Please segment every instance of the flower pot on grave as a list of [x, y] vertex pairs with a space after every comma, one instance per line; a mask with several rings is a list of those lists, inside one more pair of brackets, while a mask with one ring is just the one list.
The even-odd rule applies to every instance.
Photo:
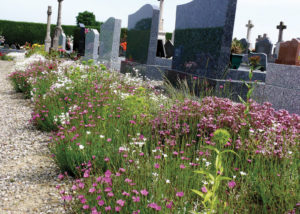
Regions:
[[231, 54], [231, 68], [234, 69], [238, 69], [242, 61], [243, 55], [241, 54]]

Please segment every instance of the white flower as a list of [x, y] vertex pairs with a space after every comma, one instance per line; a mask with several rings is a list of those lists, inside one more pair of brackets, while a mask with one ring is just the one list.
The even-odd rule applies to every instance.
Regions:
[[237, 178], [235, 177], [237, 176], [233, 176], [233, 179]]
[[166, 183], [169, 184], [170, 182], [170, 180], [168, 179], [166, 179]]
[[92, 133], [89, 131], [87, 131], [86, 134], [89, 135]]
[[199, 161], [199, 158], [196, 158], [196, 161]]
[[153, 176], [156, 177], [158, 176], [158, 173], [152, 173]]
[[207, 185], [209, 183], [206, 181], [202, 181], [204, 185]]
[[288, 154], [292, 155], [290, 154], [294, 153], [292, 151], [288, 151]]
[[166, 154], [161, 154], [166, 158], [169, 156]]
[[79, 149], [82, 149], [80, 150], [84, 149], [84, 146], [83, 145], [79, 145]]
[[243, 176], [248, 174], [242, 171], [240, 171], [240, 174]]
[[210, 162], [206, 162], [205, 164], [207, 168], [210, 164], [211, 166], [211, 163]]
[[156, 150], [152, 150], [153, 153], [156, 153], [158, 151]]
[[100, 138], [104, 139], [102, 138], [106, 137], [104, 135], [100, 135]]

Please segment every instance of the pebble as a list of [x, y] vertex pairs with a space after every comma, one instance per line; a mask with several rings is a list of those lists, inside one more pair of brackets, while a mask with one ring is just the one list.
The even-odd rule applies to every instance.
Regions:
[[55, 186], [58, 185], [64, 185], [64, 183], [58, 179], [59, 170], [55, 163], [51, 157], [47, 145], [49, 141], [49, 133], [39, 131], [29, 122], [32, 110], [32, 105], [29, 100], [25, 100], [22, 94], [15, 92], [7, 77], [14, 68], [14, 62], [0, 61], [0, 141], [0, 214], [20, 214], [53, 213], [61, 214], [64, 213], [71, 213], [70, 210], [65, 210], [60, 200], [60, 196]]

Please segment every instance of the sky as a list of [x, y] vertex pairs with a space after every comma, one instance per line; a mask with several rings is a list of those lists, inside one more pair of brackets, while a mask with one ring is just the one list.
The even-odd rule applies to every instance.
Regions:
[[[246, 37], [247, 31], [246, 24], [250, 18], [255, 27], [252, 29], [250, 42], [255, 43], [255, 39], [260, 35], [266, 33], [274, 44], [278, 41], [278, 31], [276, 27], [282, 20], [287, 27], [283, 34], [283, 40], [287, 41], [291, 39], [300, 37], [300, 0], [238, 0], [233, 37], [240, 39]], [[78, 13], [86, 10], [94, 13], [97, 20], [103, 22], [110, 17], [114, 17], [122, 20], [122, 27], [127, 27], [128, 15], [134, 13], [145, 4], [159, 5], [159, 0], [64, 0], [62, 3], [62, 24], [69, 25], [75, 25]], [[47, 11], [48, 5], [52, 5], [52, 23], [55, 24], [57, 20], [57, 13], [58, 5], [57, 0], [0, 0], [0, 20], [22, 21], [46, 23], [47, 19]], [[164, 7], [164, 30], [167, 32], [173, 32], [175, 26], [176, 8], [177, 5], [184, 4], [193, 0], [165, 0]]]

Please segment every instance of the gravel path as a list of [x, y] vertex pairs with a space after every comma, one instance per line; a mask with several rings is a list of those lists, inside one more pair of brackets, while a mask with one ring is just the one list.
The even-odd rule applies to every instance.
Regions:
[[29, 100], [23, 99], [22, 94], [15, 93], [7, 78], [8, 75], [13, 68], [14, 62], [0, 61], [0, 214], [7, 214], [56, 213], [65, 213], [59, 194], [55, 187], [61, 182], [57, 179], [59, 173], [58, 169], [54, 162], [50, 157], [49, 151], [47, 145], [49, 137], [46, 133], [38, 131], [29, 123], [32, 108]]

